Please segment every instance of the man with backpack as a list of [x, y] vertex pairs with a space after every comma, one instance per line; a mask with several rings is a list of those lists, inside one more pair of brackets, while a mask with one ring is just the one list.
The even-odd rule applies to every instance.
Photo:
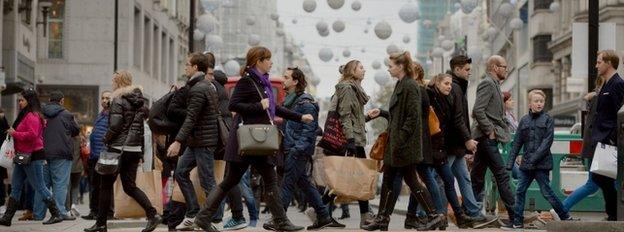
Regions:
[[216, 104], [212, 96], [216, 94], [211, 86], [210, 81], [206, 80], [203, 70], [207, 70], [208, 66], [214, 66], [214, 59], [210, 65], [206, 56], [199, 53], [192, 53], [188, 58], [185, 67], [185, 72], [190, 78], [186, 85], [176, 92], [167, 111], [169, 118], [184, 118], [181, 128], [175, 137], [175, 141], [170, 145], [167, 151], [167, 156], [174, 157], [179, 154], [183, 143], [187, 146], [183, 154], [179, 157], [174, 177], [180, 188], [186, 201], [187, 207], [185, 218], [181, 224], [177, 226], [176, 230], [191, 229], [195, 228], [194, 219], [200, 208], [194, 188], [189, 176], [191, 170], [197, 165], [200, 180], [203, 190], [207, 193], [216, 185], [214, 175], [214, 154], [218, 141], [218, 130]]

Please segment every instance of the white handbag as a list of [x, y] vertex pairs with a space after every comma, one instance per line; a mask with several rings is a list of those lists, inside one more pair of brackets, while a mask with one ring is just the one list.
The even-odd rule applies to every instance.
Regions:
[[617, 147], [615, 146], [604, 144], [599, 142], [596, 147], [593, 160], [590, 168], [590, 172], [598, 174], [609, 177], [614, 179], [617, 178]]

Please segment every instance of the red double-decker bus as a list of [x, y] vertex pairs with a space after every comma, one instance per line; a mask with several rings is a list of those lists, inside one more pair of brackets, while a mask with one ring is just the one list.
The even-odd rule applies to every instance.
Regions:
[[[282, 104], [284, 100], [286, 93], [283, 86], [284, 81], [283, 77], [279, 76], [271, 76], [270, 79], [273, 91], [274, 96], [276, 96], [277, 105], [278, 104]], [[239, 76], [231, 76], [233, 77], [228, 77], [228, 81], [225, 86], [225, 88], [229, 96], [231, 96], [233, 90], [236, 84], [241, 77]], [[275, 121], [277, 124], [281, 124], [282, 120], [280, 117], [276, 117]]]

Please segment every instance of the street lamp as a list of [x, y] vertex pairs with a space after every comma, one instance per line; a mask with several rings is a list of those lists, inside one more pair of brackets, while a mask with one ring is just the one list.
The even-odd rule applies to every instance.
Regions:
[[41, 9], [43, 20], [42, 22], [38, 22], [36, 23], [37, 25], [42, 24], [43, 26], [43, 37], [46, 37], [47, 32], [48, 14], [52, 5], [52, 4], [51, 0], [40, 0], [39, 2], [39, 6]]

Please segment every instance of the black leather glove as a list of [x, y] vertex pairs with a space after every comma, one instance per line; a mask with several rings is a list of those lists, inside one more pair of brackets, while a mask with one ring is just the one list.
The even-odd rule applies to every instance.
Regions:
[[356, 146], [355, 143], [355, 139], [351, 138], [352, 139], [348, 139], [347, 142], [346, 147], [348, 155], [349, 154], [356, 154], [357, 152]]

